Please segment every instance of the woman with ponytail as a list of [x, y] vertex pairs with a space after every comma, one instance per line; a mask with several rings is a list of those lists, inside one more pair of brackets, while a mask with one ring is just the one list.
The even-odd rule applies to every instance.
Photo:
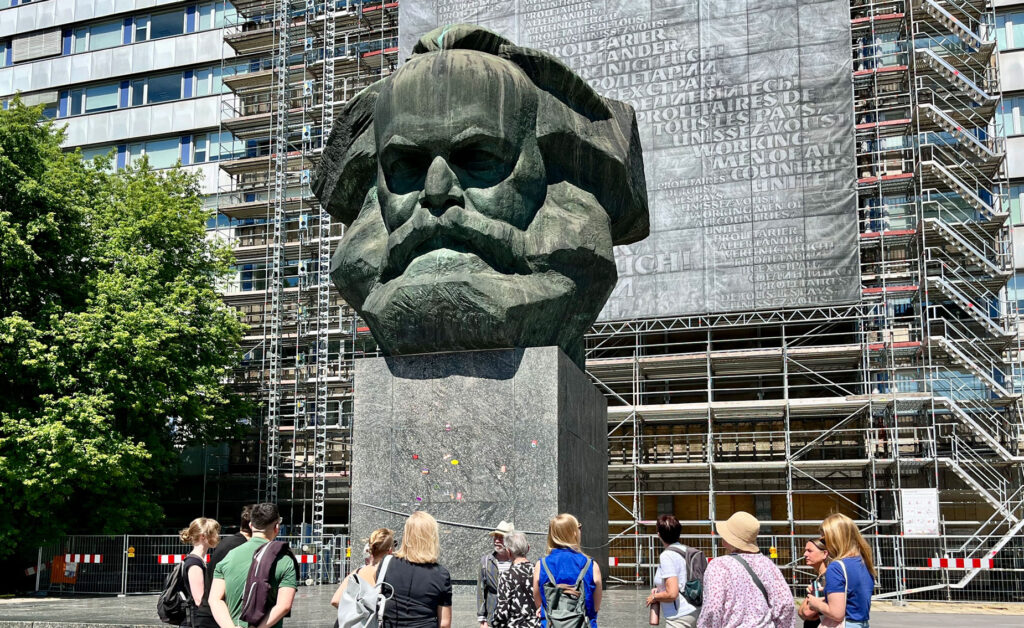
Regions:
[[206, 624], [207, 619], [202, 615], [197, 615], [195, 611], [203, 602], [205, 590], [206, 558], [208, 551], [219, 543], [220, 524], [214, 519], [201, 517], [193, 520], [188, 527], [180, 531], [179, 538], [186, 545], [192, 546], [192, 550], [186, 557], [183, 564], [184, 576], [191, 603], [188, 615], [183, 627], [194, 628], [216, 628], [216, 623], [209, 617], [210, 624]]

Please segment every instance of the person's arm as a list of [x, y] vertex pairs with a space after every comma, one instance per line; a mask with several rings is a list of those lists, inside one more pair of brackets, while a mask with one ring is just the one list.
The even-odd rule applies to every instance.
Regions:
[[278, 589], [276, 603], [267, 614], [263, 621], [259, 624], [257, 628], [268, 628], [276, 624], [280, 621], [290, 612], [296, 591], [295, 587], [282, 587]]
[[816, 610], [821, 616], [837, 622], [845, 620], [846, 610], [847, 594], [842, 592], [834, 592], [826, 594], [826, 598], [810, 598], [808, 601], [812, 609]]
[[451, 628], [452, 610], [450, 606], [439, 606], [438, 610], [439, 628]]
[[202, 567], [194, 564], [189, 567], [187, 572], [187, 576], [189, 588], [195, 606], [201, 606], [205, 589], [205, 575]]
[[507, 574], [499, 578], [497, 600], [492, 618], [488, 625], [491, 628], [501, 628], [507, 625], [508, 621], [508, 601], [511, 589], [510, 584], [511, 578]]
[[595, 563], [593, 565], [593, 573], [594, 585], [595, 585], [593, 597], [594, 605], [594, 610], [599, 613], [603, 594], [602, 581], [602, 577], [599, 565]]
[[347, 585], [350, 576], [346, 576], [342, 582], [333, 595], [330, 602], [332, 606], [336, 608], [339, 606], [340, 602], [343, 592]]
[[210, 606], [213, 617], [220, 628], [235, 628], [235, 627], [225, 600], [225, 596], [226, 588], [224, 578], [215, 577], [212, 583], [208, 601]]
[[486, 625], [486, 586], [487, 576], [485, 572], [488, 566], [489, 561], [483, 560], [480, 568], [478, 572], [477, 586], [476, 590], [477, 596], [477, 621], [482, 628]]
[[714, 628], [724, 624], [725, 618], [724, 609], [725, 593], [729, 585], [727, 570], [721, 562], [726, 559], [720, 556], [709, 563], [703, 579], [703, 603], [697, 624], [697, 628]]
[[543, 604], [539, 582], [541, 567], [540, 561], [538, 561], [534, 567], [533, 582], [533, 592], [534, 600], [538, 615], [540, 614]]
[[780, 570], [773, 563], [772, 567], [773, 575], [770, 581], [769, 597], [772, 601], [771, 606], [772, 619], [776, 628], [791, 628], [794, 624], [796, 613], [795, 601], [792, 592]]
[[808, 600], [809, 606], [823, 617], [837, 622], [845, 620], [847, 596], [846, 592], [847, 588], [846, 575], [836, 560], [828, 566], [826, 574], [825, 598], [812, 598]]

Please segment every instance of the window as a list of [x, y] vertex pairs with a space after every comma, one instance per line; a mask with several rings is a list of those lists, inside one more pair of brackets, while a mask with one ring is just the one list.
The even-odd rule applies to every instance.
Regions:
[[245, 142], [237, 139], [229, 132], [212, 132], [208, 134], [207, 145], [207, 161], [213, 161], [237, 159], [246, 156], [246, 151]]
[[1009, 202], [1012, 225], [1019, 225], [1024, 224], [1024, 217], [1022, 217], [1022, 198], [1024, 198], [1024, 185], [1009, 185]]
[[207, 157], [208, 135], [198, 135], [193, 137], [193, 148], [192, 163], [203, 163], [207, 161]]
[[5, 67], [8, 63], [8, 52], [10, 45], [7, 40], [0, 40], [0, 67]]
[[1000, 104], [996, 120], [997, 126], [1001, 126], [1003, 136], [1008, 136], [1024, 134], [1024, 124], [1022, 124], [1021, 112], [1024, 111], [1024, 96], [1016, 96], [1014, 97], [1004, 97]]
[[103, 49], [117, 46], [122, 44], [122, 22], [118, 20], [74, 29], [74, 35], [73, 52], [78, 53]]
[[112, 83], [93, 87], [85, 88], [85, 112], [88, 113], [116, 109], [118, 105], [118, 83]]
[[148, 80], [147, 93], [145, 103], [151, 104], [180, 99], [182, 96], [182, 75], [179, 71], [175, 73], [151, 77]]
[[[148, 17], [148, 30], [145, 39], [156, 39], [173, 36], [180, 35], [185, 32], [185, 13], [183, 9], [179, 9], [162, 13], [153, 14]], [[136, 31], [138, 34], [139, 30], [137, 27]]]
[[150, 167], [154, 169], [169, 168], [175, 166], [180, 158], [180, 140], [176, 137], [164, 139], [154, 140], [143, 143], [137, 143], [129, 145], [128, 152], [129, 163], [135, 164], [143, 155], [148, 156]]
[[79, 115], [83, 113], [84, 97], [84, 90], [81, 89], [71, 90], [70, 99], [70, 105], [68, 113], [69, 116]]
[[998, 15], [996, 17], [996, 27], [997, 45], [999, 50], [1009, 50], [1019, 48], [1024, 48], [1024, 12], [1015, 12]]

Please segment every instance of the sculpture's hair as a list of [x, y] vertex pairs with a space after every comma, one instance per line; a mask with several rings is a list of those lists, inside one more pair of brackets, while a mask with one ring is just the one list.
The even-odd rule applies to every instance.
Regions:
[[401, 547], [395, 554], [396, 557], [403, 558], [412, 563], [423, 564], [434, 564], [438, 562], [440, 555], [440, 541], [438, 524], [434, 517], [423, 511], [418, 511], [411, 514], [405, 523]]
[[[500, 58], [521, 70], [538, 90], [537, 141], [545, 162], [549, 184], [565, 181], [592, 194], [609, 215], [614, 244], [628, 244], [643, 239], [649, 232], [649, 214], [641, 148], [635, 113], [631, 105], [602, 97], [571, 69], [553, 56], [538, 50], [515, 45], [508, 39], [475, 25], [457, 24], [437, 29], [423, 36], [413, 49], [412, 59], [456, 49], [477, 51]], [[343, 109], [336, 121], [312, 183], [313, 191], [330, 214], [348, 226], [354, 221], [377, 180], [377, 159], [373, 125], [375, 106], [387, 78], [371, 85], [355, 96]]]
[[193, 520], [188, 526], [179, 532], [179, 537], [182, 543], [189, 546], [194, 545], [199, 542], [200, 536], [205, 535], [208, 543], [212, 547], [217, 545], [219, 541], [220, 524], [215, 520], [211, 518], [200, 517]]

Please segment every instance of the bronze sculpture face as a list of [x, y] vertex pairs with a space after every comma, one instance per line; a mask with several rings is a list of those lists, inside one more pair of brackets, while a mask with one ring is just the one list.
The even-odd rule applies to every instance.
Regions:
[[[647, 234], [646, 195], [633, 111], [627, 106], [600, 98], [566, 67], [542, 53], [516, 47], [482, 28], [458, 26], [424, 36], [410, 61], [392, 76], [370, 87], [345, 108], [330, 141], [313, 187], [330, 213], [350, 225], [333, 259], [331, 273], [343, 296], [366, 320], [386, 354], [558, 345], [582, 367], [582, 338], [616, 283], [612, 244], [632, 242]], [[544, 88], [544, 79], [567, 91], [561, 95]]]

